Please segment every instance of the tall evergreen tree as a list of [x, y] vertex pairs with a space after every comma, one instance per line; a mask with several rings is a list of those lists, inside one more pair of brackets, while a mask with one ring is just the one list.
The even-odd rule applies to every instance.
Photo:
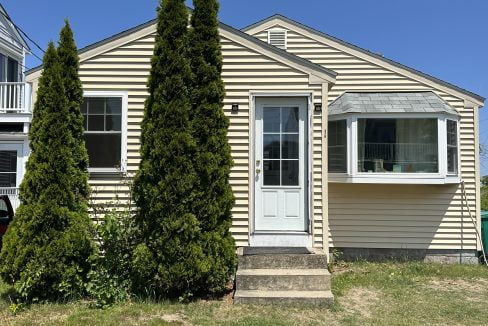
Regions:
[[93, 252], [93, 244], [89, 229], [90, 224], [86, 206], [79, 203], [75, 190], [80, 181], [75, 179], [77, 166], [72, 155], [74, 141], [69, 125], [69, 109], [62, 77], [62, 69], [55, 47], [51, 41], [43, 59], [44, 68], [39, 83], [37, 99], [35, 104], [32, 125], [29, 133], [31, 152], [26, 168], [25, 176], [20, 188], [21, 205], [17, 210], [16, 215], [4, 238], [4, 245], [0, 254], [0, 272], [3, 279], [12, 284], [24, 301], [64, 298], [83, 293], [87, 273], [89, 269], [89, 258]]
[[78, 168], [73, 171], [77, 174], [73, 177], [80, 181], [75, 186], [75, 193], [82, 204], [86, 204], [89, 195], [88, 176], [88, 156], [83, 136], [84, 129], [83, 122], [83, 118], [80, 109], [83, 99], [83, 93], [82, 84], [79, 75], [79, 58], [72, 30], [68, 21], [69, 20], [65, 20], [65, 24], [60, 33], [59, 45], [57, 51], [62, 69], [62, 76], [65, 92], [68, 102], [69, 115], [68, 126], [73, 136], [72, 155]]
[[189, 296], [198, 293], [198, 286], [205, 263], [200, 241], [200, 223], [192, 212], [192, 207], [195, 196], [193, 191], [197, 177], [193, 163], [196, 146], [191, 134], [189, 116], [191, 107], [190, 100], [190, 89], [191, 71], [188, 56], [188, 11], [183, 0], [162, 0], [158, 9], [158, 18], [156, 40], [150, 77], [148, 82], [149, 96], [146, 101], [141, 133], [141, 162], [134, 186], [135, 201], [139, 209], [136, 221], [142, 235], [142, 244], [135, 249], [135, 271], [139, 276], [139, 290], [148, 290], [158, 296], [172, 297]]
[[210, 292], [218, 292], [224, 288], [235, 268], [236, 260], [234, 242], [230, 232], [232, 214], [231, 210], [234, 203], [234, 196], [229, 182], [229, 178], [232, 161], [229, 143], [227, 137], [229, 122], [223, 111], [223, 100], [225, 95], [224, 84], [221, 77], [222, 69], [222, 57], [218, 25], [218, 15], [219, 5], [217, 0], [193, 0], [194, 8], [191, 19], [191, 36], [190, 49], [191, 66], [194, 76], [192, 86], [192, 101], [193, 105], [190, 118], [192, 127], [192, 132], [197, 145], [197, 151], [194, 162], [198, 177], [198, 181], [195, 188], [196, 196], [193, 202], [193, 212], [201, 223], [204, 252], [207, 257], [207, 261], [210, 266], [205, 281]]

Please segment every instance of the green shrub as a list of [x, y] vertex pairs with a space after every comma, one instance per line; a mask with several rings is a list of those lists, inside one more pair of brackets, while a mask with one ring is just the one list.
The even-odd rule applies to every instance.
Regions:
[[65, 65], [61, 63], [53, 43], [51, 41], [45, 54], [43, 62], [43, 71], [41, 76], [29, 135], [31, 151], [26, 167], [26, 172], [20, 188], [21, 204], [3, 240], [3, 246], [0, 256], [0, 274], [5, 281], [12, 284], [22, 302], [30, 302], [48, 300], [65, 300], [85, 295], [85, 287], [94, 249], [92, 226], [88, 216], [87, 198], [79, 189], [87, 189], [87, 169], [82, 169], [72, 156], [76, 142], [72, 131], [72, 123], [83, 123], [69, 118], [70, 114], [69, 105], [70, 100], [65, 91], [62, 74]]
[[201, 240], [206, 268], [202, 276], [202, 287], [210, 294], [219, 294], [225, 289], [230, 277], [235, 272], [236, 260], [234, 241], [230, 231], [232, 221], [232, 214], [231, 210], [234, 204], [234, 196], [229, 182], [230, 172], [233, 162], [227, 136], [229, 124], [229, 118], [224, 114], [223, 103], [225, 92], [222, 77], [222, 57], [220, 41], [218, 15], [219, 5], [217, 0], [193, 0], [194, 8], [191, 16], [190, 45], [190, 58], [193, 75], [191, 87], [192, 101], [193, 105], [190, 116], [192, 133], [197, 145], [197, 150], [194, 156], [194, 164], [198, 178], [194, 189], [195, 195], [191, 208], [193, 213], [199, 221], [202, 235]]
[[96, 307], [104, 308], [118, 302], [126, 301], [131, 296], [133, 267], [132, 267], [134, 247], [135, 247], [139, 236], [134, 222], [134, 218], [129, 209], [119, 211], [113, 209], [102, 216], [101, 220], [96, 226], [97, 240], [100, 242], [99, 251], [96, 257], [93, 261], [92, 269], [89, 274], [88, 292], [95, 300]]

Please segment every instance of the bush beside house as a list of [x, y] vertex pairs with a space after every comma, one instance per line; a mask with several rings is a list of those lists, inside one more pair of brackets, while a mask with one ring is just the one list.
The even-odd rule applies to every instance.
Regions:
[[230, 151], [226, 136], [228, 123], [222, 109], [224, 91], [220, 76], [222, 63], [217, 26], [217, 14], [218, 6], [215, 1], [196, 1], [192, 28], [188, 29], [188, 11], [183, 0], [162, 1], [159, 9], [155, 50], [148, 84], [149, 92], [142, 124], [140, 169], [135, 180], [135, 200], [139, 210], [136, 221], [142, 235], [142, 242], [135, 250], [135, 274], [139, 276], [134, 282], [139, 292], [148, 292], [158, 297], [178, 297], [183, 299], [222, 292], [234, 270], [235, 260], [233, 241], [229, 233], [233, 196], [228, 182], [231, 163]]
[[[73, 153], [86, 157], [86, 153], [81, 150], [82, 139], [75, 139], [72, 130], [83, 128], [82, 120], [71, 119], [70, 107], [79, 106], [79, 98], [72, 98], [65, 85], [76, 82], [77, 74], [63, 75], [63, 71], [76, 70], [71, 64], [61, 60], [58, 51], [64, 55], [68, 51], [65, 47], [69, 42], [65, 39], [60, 44], [60, 49], [56, 50], [54, 43], [50, 43], [43, 59], [44, 69], [39, 84], [38, 94], [29, 135], [31, 152], [26, 168], [26, 172], [20, 188], [20, 195], [22, 202], [4, 239], [4, 245], [0, 255], [2, 279], [13, 285], [23, 301], [36, 301], [50, 299], [64, 299], [83, 295], [90, 265], [89, 261], [94, 251], [93, 235], [91, 231], [91, 223], [88, 215], [87, 194], [87, 169], [81, 167]], [[62, 31], [68, 38], [72, 36], [68, 23]]]
[[71, 29], [67, 20], [61, 32], [58, 49], [51, 41], [45, 55], [29, 136], [31, 152], [20, 189], [21, 204], [5, 238], [0, 257], [2, 262], [0, 272], [3, 279], [14, 286], [21, 302], [68, 299], [88, 294], [102, 307], [124, 300], [133, 294], [162, 298], [187, 299], [222, 293], [235, 270], [236, 260], [234, 241], [230, 233], [231, 214], [234, 198], [229, 180], [232, 161], [227, 136], [229, 122], [223, 111], [224, 85], [221, 79], [222, 63], [218, 26], [218, 2], [196, 0], [190, 28], [188, 10], [183, 0], [164, 0], [158, 10], [158, 26], [151, 72], [148, 83], [149, 95], [142, 124], [140, 169], [134, 181], [134, 193], [138, 211], [134, 220], [130, 207], [121, 211], [104, 211], [97, 226], [91, 223], [88, 213], [88, 200], [90, 193], [88, 182], [88, 156], [83, 137], [83, 117], [80, 111], [83, 95], [79, 72], [79, 58]]

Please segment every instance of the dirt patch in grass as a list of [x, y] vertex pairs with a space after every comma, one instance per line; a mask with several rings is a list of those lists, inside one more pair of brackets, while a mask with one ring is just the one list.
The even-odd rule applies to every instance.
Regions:
[[374, 306], [377, 305], [383, 296], [383, 294], [380, 290], [369, 288], [360, 287], [356, 287], [347, 291], [344, 296], [340, 300], [340, 305], [346, 312], [351, 313], [356, 313], [363, 317], [367, 318], [371, 317], [372, 311]]
[[426, 287], [436, 290], [439, 290], [453, 292], [467, 292], [475, 294], [486, 294], [488, 291], [488, 280], [484, 279], [473, 279], [469, 280], [457, 279], [451, 279], [447, 280], [432, 280], [426, 284]]

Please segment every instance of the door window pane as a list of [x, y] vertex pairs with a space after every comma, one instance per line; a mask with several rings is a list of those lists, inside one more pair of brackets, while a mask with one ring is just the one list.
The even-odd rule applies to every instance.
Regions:
[[282, 185], [287, 186], [298, 186], [299, 184], [299, 161], [297, 160], [286, 160], [282, 161]]
[[280, 157], [280, 135], [278, 134], [264, 134], [263, 137], [263, 158], [266, 159], [279, 159]]
[[299, 135], [297, 134], [286, 134], [282, 135], [282, 158], [285, 159], [298, 159], [299, 157]]
[[294, 132], [298, 133], [299, 131], [299, 122], [298, 124], [299, 118], [299, 108], [297, 107], [286, 107], [282, 108], [282, 131], [285, 132]]
[[328, 168], [329, 172], [338, 173], [347, 173], [347, 120], [338, 120], [336, 121], [328, 121]]
[[263, 131], [266, 132], [280, 132], [280, 108], [274, 108], [268, 107], [263, 109]]
[[263, 109], [263, 133], [262, 137], [263, 141], [263, 186], [299, 186], [299, 169], [300, 165], [299, 160], [300, 153], [299, 116], [299, 107], [268, 107]]
[[380, 173], [386, 172], [403, 173], [434, 173], [438, 172], [438, 142], [437, 138], [438, 132], [437, 119], [358, 119], [358, 171]]
[[263, 185], [268, 186], [273, 186], [280, 185], [280, 161], [278, 160], [264, 160], [263, 163]]

